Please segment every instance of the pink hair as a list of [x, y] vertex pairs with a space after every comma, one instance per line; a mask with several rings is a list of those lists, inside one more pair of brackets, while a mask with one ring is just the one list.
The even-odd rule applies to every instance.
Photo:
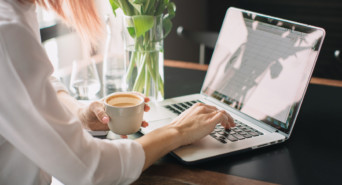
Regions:
[[100, 19], [97, 12], [95, 7], [94, 0], [18, 0], [22, 2], [25, 1], [36, 3], [41, 6], [45, 8], [54, 10], [68, 25], [73, 27], [79, 34], [83, 41], [90, 44], [95, 44], [98, 40], [103, 34], [103, 24]]

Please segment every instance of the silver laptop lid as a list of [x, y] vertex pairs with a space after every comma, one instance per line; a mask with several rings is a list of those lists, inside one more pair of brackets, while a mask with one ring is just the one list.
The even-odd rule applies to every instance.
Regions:
[[325, 35], [324, 29], [256, 13], [235, 8], [229, 8], [224, 19], [216, 45], [204, 83], [202, 88], [201, 93], [214, 98], [247, 115], [255, 119], [263, 122], [289, 135], [292, 129], [301, 105], [307, 87], [309, 82]]

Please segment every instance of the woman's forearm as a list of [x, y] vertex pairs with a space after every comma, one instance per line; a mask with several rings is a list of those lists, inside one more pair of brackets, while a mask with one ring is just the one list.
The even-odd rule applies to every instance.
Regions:
[[82, 106], [83, 105], [74, 98], [75, 97], [70, 96], [67, 92], [63, 91], [58, 91], [57, 94], [59, 101], [62, 102], [63, 105], [76, 116], [78, 116], [78, 112], [79, 110]]
[[177, 148], [181, 145], [180, 136], [180, 134], [176, 128], [175, 129], [173, 125], [167, 125], [137, 139], [135, 140], [142, 145], [145, 152], [145, 162], [143, 170], [147, 169], [150, 166], [157, 160], [173, 150]]

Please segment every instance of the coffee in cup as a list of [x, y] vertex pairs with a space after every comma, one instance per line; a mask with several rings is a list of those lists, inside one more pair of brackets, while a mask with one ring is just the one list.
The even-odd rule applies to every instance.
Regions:
[[105, 107], [105, 112], [110, 116], [110, 120], [108, 124], [111, 131], [117, 134], [122, 135], [126, 135], [136, 133], [140, 128], [143, 120], [144, 108], [145, 103], [144, 98], [132, 92], [117, 92], [119, 93], [114, 93], [107, 96], [104, 101]]

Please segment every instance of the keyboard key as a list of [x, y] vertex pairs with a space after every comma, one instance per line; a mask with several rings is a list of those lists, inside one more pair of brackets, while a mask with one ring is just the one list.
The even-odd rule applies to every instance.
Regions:
[[221, 130], [218, 132], [217, 131], [218, 134], [223, 135], [225, 132]]
[[219, 136], [218, 139], [220, 140], [224, 140], [227, 139], [223, 136]]
[[228, 132], [224, 132], [222, 135], [226, 138], [230, 135], [229, 134]]
[[246, 138], [241, 135], [237, 133], [231, 135], [233, 136], [240, 140], [244, 139]]
[[226, 144], [227, 143], [225, 139], [219, 139], [220, 142]]
[[240, 128], [233, 127], [232, 130], [236, 132], [243, 131], [239, 129]]
[[246, 138], [251, 138], [253, 136], [247, 133], [244, 135], [242, 135]]
[[178, 114], [182, 113], [181, 112], [177, 110], [172, 108], [171, 110], [175, 113]]
[[226, 138], [229, 140], [233, 142], [237, 141], [238, 139], [235, 137], [231, 135], [230, 135]]
[[239, 131], [238, 134], [243, 135], [247, 135], [248, 133], [243, 131]]
[[247, 128], [242, 128], [243, 131], [248, 132], [251, 130]]
[[249, 134], [255, 137], [255, 136], [259, 136], [260, 135], [256, 132], [253, 131], [249, 132]]
[[172, 105], [179, 110], [183, 112], [183, 111], [186, 109], [176, 104]]
[[186, 102], [184, 103], [191, 107], [193, 104], [190, 102]]
[[190, 101], [194, 104], [198, 102], [200, 101], [197, 100], [195, 101]]
[[222, 130], [218, 128], [216, 128], [215, 127], [214, 132], [220, 132]]
[[180, 105], [186, 109], [192, 107], [183, 103], [180, 103]]

